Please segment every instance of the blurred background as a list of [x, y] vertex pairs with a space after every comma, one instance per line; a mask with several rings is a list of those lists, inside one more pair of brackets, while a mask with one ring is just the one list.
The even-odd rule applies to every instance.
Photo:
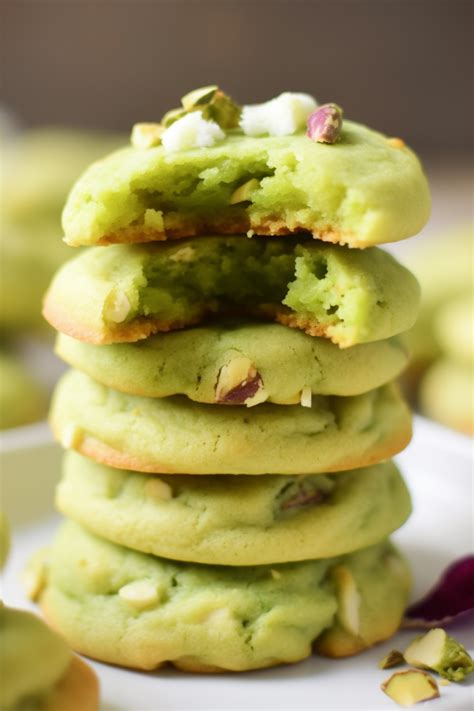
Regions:
[[337, 101], [348, 116], [408, 142], [422, 157], [433, 190], [432, 221], [420, 236], [392, 248], [419, 276], [427, 295], [418, 329], [411, 335], [415, 363], [405, 378], [406, 386], [425, 413], [465, 432], [473, 431], [472, 203], [473, 113], [473, 0], [150, 0], [3, 0], [1, 6], [3, 87], [0, 124], [0, 144], [2, 163], [0, 258], [0, 375], [1, 381], [0, 426], [9, 427], [44, 417], [49, 389], [60, 367], [51, 354], [52, 334], [40, 318], [41, 296], [54, 269], [73, 252], [61, 244], [60, 212], [70, 186], [87, 164], [127, 141], [133, 122], [156, 121], [190, 89], [216, 82], [242, 104], [266, 100], [285, 90], [311, 92], [320, 102]]

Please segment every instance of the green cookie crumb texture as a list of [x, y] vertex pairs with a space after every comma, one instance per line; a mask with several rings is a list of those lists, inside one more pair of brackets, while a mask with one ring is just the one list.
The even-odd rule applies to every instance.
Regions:
[[[417, 158], [407, 147], [357, 123], [346, 121], [339, 141], [333, 145], [314, 143], [304, 134], [279, 137], [249, 137], [234, 129], [219, 145], [167, 154], [161, 146], [144, 150], [131, 147], [125, 148], [92, 165], [78, 181], [70, 194], [62, 217], [66, 241], [73, 246], [115, 242], [140, 242], [205, 234], [210, 232], [234, 234], [251, 230], [258, 234], [278, 235], [306, 231], [319, 239], [362, 247], [403, 239], [419, 232], [428, 219], [430, 208], [428, 185]], [[235, 191], [250, 180], [258, 180], [258, 186], [244, 202], [232, 204]]]
[[0, 662], [2, 682], [0, 686], [0, 707], [6, 711], [41, 711], [58, 682], [67, 670], [72, 660], [72, 654], [65, 642], [36, 616], [23, 610], [9, 608], [0, 603]]
[[146, 245], [116, 245], [104, 250], [90, 249], [69, 262], [57, 273], [46, 296], [44, 314], [56, 329], [80, 340], [95, 343], [108, 343], [138, 340], [158, 331], [168, 331], [199, 323], [213, 315], [235, 313], [256, 315], [301, 329], [314, 336], [323, 336], [343, 347], [389, 338], [411, 327], [416, 317], [419, 300], [419, 286], [413, 275], [388, 254], [376, 248], [361, 251], [304, 239], [245, 239], [234, 237], [206, 237], [174, 243]]
[[327, 339], [309, 336], [300, 331], [277, 324], [229, 322], [220, 324], [155, 335], [135, 343], [102, 345], [86, 344], [63, 334], [58, 335], [55, 352], [69, 364], [109, 387], [132, 394], [150, 397], [166, 397], [180, 393], [197, 402], [251, 405], [257, 393], [260, 400], [280, 404], [298, 404], [306, 391], [315, 395], [357, 395], [382, 385], [397, 377], [408, 362], [409, 354], [402, 338], [398, 337], [341, 350]]
[[363, 548], [383, 540], [406, 520], [411, 510], [409, 493], [395, 465], [391, 461], [365, 468], [331, 475], [301, 476], [211, 476], [195, 477], [175, 475], [158, 477], [107, 467], [68, 451], [64, 463], [63, 476], [56, 493], [56, 503], [60, 511], [102, 537], [134, 549], [171, 559], [219, 565], [254, 565], [331, 557]]
[[0, 429], [10, 428], [31, 423], [45, 416], [47, 407], [47, 400], [46, 395], [41, 386], [32, 376], [21, 362], [11, 353], [0, 351]]
[[54, 433], [65, 447], [74, 449], [103, 463], [124, 469], [159, 473], [206, 474], [314, 474], [366, 466], [388, 458], [405, 447], [411, 437], [411, 419], [409, 410], [395, 385], [391, 384], [358, 396], [344, 398], [320, 396], [314, 397], [311, 407], [273, 405], [265, 403], [249, 411], [246, 407], [219, 407], [193, 402], [181, 396], [159, 399], [128, 395], [105, 387], [79, 371], [70, 371], [59, 381], [53, 401], [50, 418]]
[[[63, 526], [52, 547], [47, 566], [47, 583], [39, 601], [47, 617], [77, 651], [107, 662], [145, 669], [153, 669], [168, 661], [181, 668], [196, 671], [232, 670], [241, 671], [297, 661], [310, 655], [314, 643], [329, 655], [351, 654], [393, 634], [402, 616], [409, 588], [409, 574], [405, 562], [388, 542], [339, 558], [282, 565], [245, 568], [204, 566], [171, 562], [109, 543], [70, 522]], [[336, 569], [345, 575], [334, 575]]]

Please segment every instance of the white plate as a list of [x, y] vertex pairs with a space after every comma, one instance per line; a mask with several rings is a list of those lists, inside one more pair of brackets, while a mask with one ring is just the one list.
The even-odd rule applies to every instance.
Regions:
[[[380, 684], [391, 672], [378, 670], [377, 661], [390, 649], [403, 648], [414, 633], [406, 631], [385, 643], [353, 658], [336, 661], [315, 657], [296, 665], [238, 675], [202, 676], [187, 674], [169, 669], [148, 673], [133, 672], [94, 662], [101, 683], [103, 709], [108, 711], [229, 710], [317, 710], [396, 709], [396, 705], [380, 691]], [[470, 551], [472, 541], [472, 443], [468, 439], [418, 418], [416, 422], [414, 439], [408, 450], [398, 457], [413, 494], [415, 512], [406, 525], [395, 537], [411, 562], [415, 577], [413, 597], [419, 597], [432, 583], [449, 562]], [[45, 425], [20, 429], [3, 437], [2, 472], [2, 499], [13, 528], [13, 547], [4, 576], [3, 596], [7, 604], [30, 608], [17, 579], [30, 553], [50, 540], [58, 520], [52, 505], [54, 484], [59, 474], [60, 450], [51, 442]], [[428, 709], [458, 711], [473, 707], [473, 685], [465, 684], [440, 687], [441, 697]], [[472, 646], [474, 626], [464, 623], [453, 626], [454, 635], [467, 646]]]

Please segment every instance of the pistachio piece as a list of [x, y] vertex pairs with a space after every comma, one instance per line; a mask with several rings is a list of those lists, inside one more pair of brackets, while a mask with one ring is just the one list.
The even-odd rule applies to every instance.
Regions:
[[395, 667], [399, 666], [405, 662], [404, 656], [400, 651], [396, 650], [392, 650], [379, 661], [378, 666], [381, 669], [386, 669]]
[[146, 482], [145, 491], [148, 496], [161, 500], [167, 501], [173, 499], [173, 493], [171, 488], [168, 484], [157, 477], [153, 476]]
[[232, 98], [220, 90], [217, 90], [209, 103], [203, 107], [203, 113], [204, 117], [215, 121], [222, 129], [227, 130], [238, 127], [241, 113], [241, 108]]
[[161, 143], [161, 137], [166, 127], [157, 123], [138, 123], [133, 126], [131, 134], [131, 143], [136, 148], [148, 148], [156, 146]]
[[37, 602], [47, 582], [47, 547], [37, 551], [29, 561], [27, 567], [23, 572], [21, 578], [27, 597], [34, 602]]
[[408, 664], [423, 669], [429, 669], [435, 671], [443, 677], [451, 681], [461, 681], [474, 670], [473, 661], [466, 649], [462, 645], [440, 628], [434, 628], [427, 633], [414, 639], [404, 652], [404, 657]]
[[359, 637], [360, 631], [360, 595], [354, 578], [350, 570], [342, 565], [334, 567], [331, 571], [331, 576], [336, 586], [336, 594], [338, 605], [337, 617], [340, 623], [345, 630], [351, 634]]
[[106, 321], [116, 323], [121, 323], [125, 321], [131, 309], [131, 304], [126, 294], [121, 291], [112, 291], [108, 298], [104, 308], [104, 316]]
[[392, 147], [397, 148], [404, 148], [406, 145], [402, 138], [395, 137], [387, 139], [387, 141]]
[[439, 690], [435, 679], [425, 672], [418, 670], [408, 670], [394, 673], [389, 679], [382, 683], [381, 687], [382, 691], [398, 704], [402, 706], [407, 707], [420, 702], [425, 701], [439, 697]]
[[302, 476], [296, 477], [291, 481], [283, 486], [278, 495], [276, 504], [277, 512], [283, 514], [288, 513], [292, 514], [295, 510], [321, 503], [327, 499], [334, 487], [334, 481], [328, 477], [323, 475], [319, 475], [316, 477], [306, 477]]
[[61, 444], [64, 449], [76, 449], [81, 444], [83, 437], [83, 430], [79, 426], [74, 423], [68, 423], [63, 427], [60, 438]]
[[343, 110], [337, 105], [333, 103], [328, 103], [319, 107], [309, 116], [307, 124], [307, 136], [314, 142], [334, 144], [340, 136], [343, 122]]
[[136, 609], [140, 610], [151, 606], [157, 602], [159, 598], [158, 590], [154, 584], [148, 580], [138, 580], [127, 584], [121, 587], [118, 592], [120, 598]]
[[199, 88], [192, 91], [183, 96], [181, 100], [182, 105], [186, 111], [190, 111], [197, 107], [201, 108], [203, 104], [208, 104], [214, 97], [218, 89], [217, 84], [205, 87]]
[[240, 185], [232, 194], [229, 203], [232, 205], [251, 200], [251, 196], [260, 185], [259, 181], [255, 178], [253, 178]]
[[236, 405], [245, 404], [249, 406], [254, 406], [268, 397], [263, 387], [263, 382], [254, 365], [248, 357], [244, 356], [237, 356], [220, 369], [215, 390], [215, 402], [219, 404], [229, 404]]
[[300, 399], [300, 403], [302, 407], [311, 408], [312, 404], [312, 390], [310, 386], [306, 386], [302, 389]]
[[165, 113], [160, 122], [166, 129], [175, 122], [187, 114], [186, 110], [179, 108], [172, 109]]

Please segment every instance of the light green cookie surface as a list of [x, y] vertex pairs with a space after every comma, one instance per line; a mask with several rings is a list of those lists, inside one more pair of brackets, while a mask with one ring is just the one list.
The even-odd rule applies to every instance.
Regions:
[[23, 610], [9, 608], [0, 603], [0, 665], [1, 669], [0, 700], [0, 707], [6, 711], [41, 711], [49, 695], [68, 668], [72, 659], [72, 654], [65, 642], [40, 619], [31, 613]]
[[409, 493], [395, 465], [389, 462], [348, 472], [326, 475], [290, 477], [284, 476], [225, 476], [195, 477], [174, 475], [158, 477], [113, 469], [70, 452], [65, 457], [63, 476], [56, 493], [56, 504], [61, 512], [104, 538], [143, 552], [178, 560], [219, 565], [254, 565], [331, 557], [369, 546], [382, 540], [404, 523], [411, 510]]
[[[63, 526], [50, 551], [45, 587], [40, 595], [40, 603], [47, 617], [76, 650], [101, 660], [126, 666], [153, 669], [168, 661], [179, 667], [195, 671], [212, 671], [217, 668], [240, 671], [300, 660], [310, 654], [313, 642], [321, 643], [326, 653], [335, 655], [353, 653], [391, 635], [399, 624], [407, 598], [409, 574], [405, 563], [388, 542], [339, 558], [269, 567], [245, 568], [204, 566], [175, 563], [124, 548], [98, 538], [71, 522]], [[348, 619], [344, 593], [348, 586], [355, 595], [355, 607]]]
[[405, 447], [411, 436], [411, 414], [395, 386], [389, 385], [358, 396], [344, 398], [320, 396], [313, 398], [312, 407], [274, 405], [265, 403], [249, 410], [245, 407], [219, 407], [193, 402], [181, 396], [159, 399], [127, 395], [103, 386], [78, 371], [70, 371], [59, 381], [53, 401], [50, 418], [54, 433], [63, 444], [103, 463], [125, 469], [161, 473], [209, 474], [314, 474], [366, 466], [388, 458]]
[[[305, 389], [315, 394], [356, 395], [377, 387], [397, 377], [407, 364], [409, 355], [402, 338], [395, 338], [342, 350], [326, 339], [309, 336], [297, 330], [274, 324], [236, 322], [158, 334], [135, 343], [98, 346], [84, 343], [62, 334], [57, 339], [55, 352], [70, 365], [86, 373], [101, 383], [124, 392], [151, 397], [164, 397], [182, 393], [194, 401], [209, 403], [220, 402], [242, 404], [252, 400], [251, 374], [256, 382], [259, 403], [265, 400], [282, 404], [298, 404]], [[251, 387], [242, 386], [242, 381]]]
[[342, 347], [385, 339], [410, 328], [416, 317], [419, 299], [419, 286], [413, 275], [388, 254], [380, 249], [356, 250], [302, 238], [250, 239], [233, 236], [229, 237], [208, 237], [171, 243], [140, 245], [116, 245], [104, 250], [89, 249], [62, 267], [53, 280], [45, 299], [44, 315], [56, 329], [80, 340], [99, 344], [138, 340], [158, 331], [168, 331], [199, 323], [217, 312], [259, 315], [305, 331], [314, 336], [325, 336]]
[[[361, 247], [403, 239], [417, 233], [424, 225], [429, 215], [430, 201], [426, 179], [414, 154], [407, 147], [398, 147], [381, 134], [353, 122], [346, 120], [340, 141], [333, 145], [314, 143], [302, 133], [283, 137], [247, 137], [235, 131], [216, 146], [166, 154], [162, 147], [148, 149], [126, 148], [91, 166], [77, 183], [70, 195], [63, 214], [63, 225], [67, 242], [73, 246], [115, 242], [135, 242], [205, 234], [210, 232], [235, 234], [252, 230], [258, 234], [283, 234], [306, 231], [321, 239]], [[231, 205], [231, 197], [237, 188], [254, 177], [260, 182], [247, 202]]]
[[31, 423], [45, 416], [47, 407], [47, 401], [46, 396], [39, 384], [35, 381], [23, 365], [12, 355], [0, 352], [0, 429], [5, 429]]

